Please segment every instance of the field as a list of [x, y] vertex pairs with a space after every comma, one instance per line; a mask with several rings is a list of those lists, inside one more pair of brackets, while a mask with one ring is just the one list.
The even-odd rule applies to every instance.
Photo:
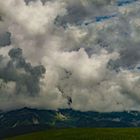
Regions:
[[72, 128], [74, 129], [69, 129], [51, 130], [45, 131], [29, 134], [15, 137], [6, 139], [7, 140], [140, 140], [140, 128], [124, 128], [126, 129], [120, 128], [85, 128], [78, 128], [80, 129]]

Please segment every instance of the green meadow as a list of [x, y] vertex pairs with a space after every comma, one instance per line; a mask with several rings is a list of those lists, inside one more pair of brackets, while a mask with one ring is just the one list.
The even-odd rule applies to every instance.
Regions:
[[23, 135], [10, 138], [4, 139], [7, 140], [140, 140], [140, 128], [77, 128], [79, 129], [74, 128], [72, 129], [64, 129], [50, 130], [39, 132]]

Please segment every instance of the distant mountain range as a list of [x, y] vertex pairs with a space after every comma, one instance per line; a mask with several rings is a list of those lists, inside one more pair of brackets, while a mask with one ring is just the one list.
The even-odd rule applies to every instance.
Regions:
[[51, 110], [41, 110], [26, 108], [21, 109], [7, 112], [0, 112], [0, 135], [1, 137], [11, 135], [13, 135], [35, 131], [50, 129], [63, 128], [68, 128], [89, 127], [140, 127], [140, 112], [134, 111], [126, 112], [128, 111], [120, 112], [103, 113], [95, 112], [83, 112], [77, 111], [70, 109], [61, 109], [57, 111]]

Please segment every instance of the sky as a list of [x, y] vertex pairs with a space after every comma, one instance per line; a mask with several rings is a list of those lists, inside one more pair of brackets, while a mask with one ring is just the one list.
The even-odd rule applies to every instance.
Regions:
[[0, 1], [0, 110], [10, 110], [25, 107], [44, 109], [60, 109], [71, 108], [75, 110], [86, 111], [111, 112], [113, 111], [136, 110], [140, 110], [140, 32], [140, 0], [41, 0], [7, 0], [5, 1]]

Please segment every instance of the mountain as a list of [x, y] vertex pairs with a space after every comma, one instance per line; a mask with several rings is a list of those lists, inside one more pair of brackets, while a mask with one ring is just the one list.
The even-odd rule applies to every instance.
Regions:
[[97, 112], [85, 112], [77, 111], [70, 109], [61, 109], [57, 111], [51, 110], [41, 110], [26, 108], [21, 109], [7, 112], [0, 112], [0, 130], [2, 130], [0, 133], [0, 137], [5, 136], [18, 134], [31, 132], [34, 131], [44, 130], [48, 129], [65, 128], [86, 127], [140, 127], [140, 112], [134, 111], [126, 112], [128, 111], [120, 112], [101, 113]]

